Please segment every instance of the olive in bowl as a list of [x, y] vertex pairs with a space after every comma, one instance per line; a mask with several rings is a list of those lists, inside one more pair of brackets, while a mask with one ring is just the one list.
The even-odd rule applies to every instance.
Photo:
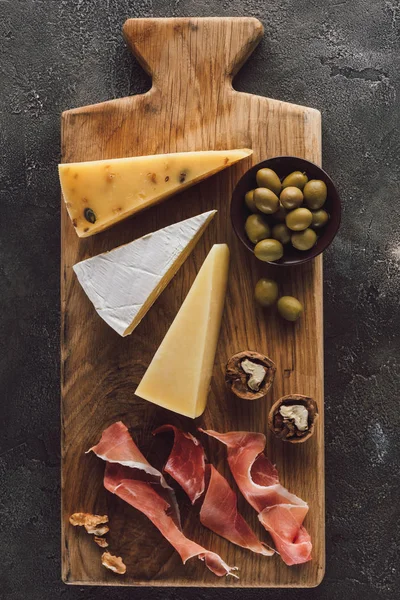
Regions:
[[[233, 192], [230, 211], [233, 228], [237, 236], [248, 250], [254, 253], [256, 245], [248, 237], [245, 230], [246, 221], [251, 212], [244, 199], [247, 193], [262, 186], [272, 185], [274, 189], [268, 195], [274, 202], [268, 202], [268, 210], [277, 210], [262, 215], [271, 229], [271, 236], [267, 244], [263, 243], [257, 250], [262, 260], [278, 266], [290, 266], [307, 262], [322, 253], [332, 242], [339, 228], [341, 216], [341, 202], [337, 189], [328, 174], [312, 162], [294, 156], [283, 156], [262, 161], [247, 171], [238, 182]], [[293, 208], [286, 208], [280, 199], [278, 207], [275, 198], [276, 194], [283, 197], [286, 205]], [[283, 254], [280, 246], [274, 249], [271, 243], [273, 239], [283, 246]], [[271, 172], [276, 174], [281, 182], [282, 188], [280, 192], [278, 182]], [[285, 224], [286, 228], [273, 229], [278, 224]], [[284, 192], [289, 188], [297, 188], [302, 193], [292, 190]], [[260, 176], [256, 174], [265, 169]], [[269, 252], [272, 248], [276, 252]]]

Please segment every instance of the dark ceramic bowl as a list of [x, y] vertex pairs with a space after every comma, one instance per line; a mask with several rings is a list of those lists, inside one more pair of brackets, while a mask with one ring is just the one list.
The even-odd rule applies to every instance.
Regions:
[[279, 266], [290, 266], [304, 263], [314, 258], [324, 251], [332, 242], [339, 228], [341, 217], [341, 202], [336, 187], [326, 172], [313, 163], [301, 158], [290, 156], [281, 156], [262, 161], [247, 171], [239, 181], [234, 190], [231, 201], [231, 219], [234, 231], [243, 244], [252, 252], [254, 252], [254, 245], [247, 237], [245, 230], [245, 223], [247, 218], [251, 213], [247, 207], [244, 200], [245, 195], [248, 191], [257, 187], [256, 180], [256, 172], [262, 168], [269, 168], [275, 171], [278, 175], [282, 179], [292, 172], [298, 170], [306, 173], [309, 179], [319, 179], [325, 182], [327, 186], [327, 199], [323, 208], [329, 213], [330, 218], [326, 226], [320, 230], [318, 239], [314, 247], [307, 251], [299, 251], [289, 244], [285, 245], [285, 254], [280, 260], [269, 263]]

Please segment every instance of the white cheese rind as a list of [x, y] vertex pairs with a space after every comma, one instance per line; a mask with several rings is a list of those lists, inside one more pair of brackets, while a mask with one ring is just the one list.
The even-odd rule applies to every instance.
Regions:
[[225, 298], [229, 265], [229, 250], [227, 244], [218, 244], [213, 246], [202, 266], [187, 296], [151, 362], [136, 391], [136, 395], [153, 403], [188, 417], [195, 418], [202, 414], [206, 406], [213, 369]]
[[181, 266], [216, 213], [215, 209], [164, 228], [112, 250], [76, 264], [73, 268], [82, 287], [94, 306], [100, 317], [122, 336], [130, 334]]

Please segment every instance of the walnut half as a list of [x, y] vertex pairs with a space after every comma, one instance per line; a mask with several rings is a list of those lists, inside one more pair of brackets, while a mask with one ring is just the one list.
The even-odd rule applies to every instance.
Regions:
[[118, 574], [122, 575], [126, 573], [126, 566], [123, 561], [121, 557], [114, 556], [108, 552], [103, 552], [101, 559], [102, 565], [107, 568]]
[[94, 528], [98, 525], [108, 523], [109, 519], [107, 515], [96, 515], [88, 513], [84, 513], [75, 513], [70, 516], [69, 521], [73, 526], [83, 526], [90, 529]]
[[305, 441], [311, 437], [314, 431], [314, 425], [318, 415], [318, 408], [316, 402], [310, 397], [298, 394], [291, 394], [281, 398], [273, 404], [269, 414], [268, 423], [270, 429], [276, 437], [288, 442], [295, 443], [300, 443]]
[[243, 351], [231, 357], [228, 362], [226, 367], [225, 380], [227, 385], [235, 395], [242, 399], [253, 400], [264, 397], [271, 387], [275, 376], [276, 368], [272, 360], [265, 356], [256, 352], [250, 351]]

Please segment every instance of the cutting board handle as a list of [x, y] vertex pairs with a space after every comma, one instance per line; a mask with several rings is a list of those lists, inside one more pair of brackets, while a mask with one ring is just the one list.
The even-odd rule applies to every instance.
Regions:
[[171, 90], [179, 84], [182, 93], [201, 82], [202, 91], [207, 84], [214, 89], [219, 86], [231, 85], [232, 79], [260, 41], [264, 31], [262, 23], [254, 18], [247, 17], [231, 18], [167, 18], [129, 19], [124, 23], [123, 32], [127, 43], [142, 66], [153, 78], [153, 88]]

